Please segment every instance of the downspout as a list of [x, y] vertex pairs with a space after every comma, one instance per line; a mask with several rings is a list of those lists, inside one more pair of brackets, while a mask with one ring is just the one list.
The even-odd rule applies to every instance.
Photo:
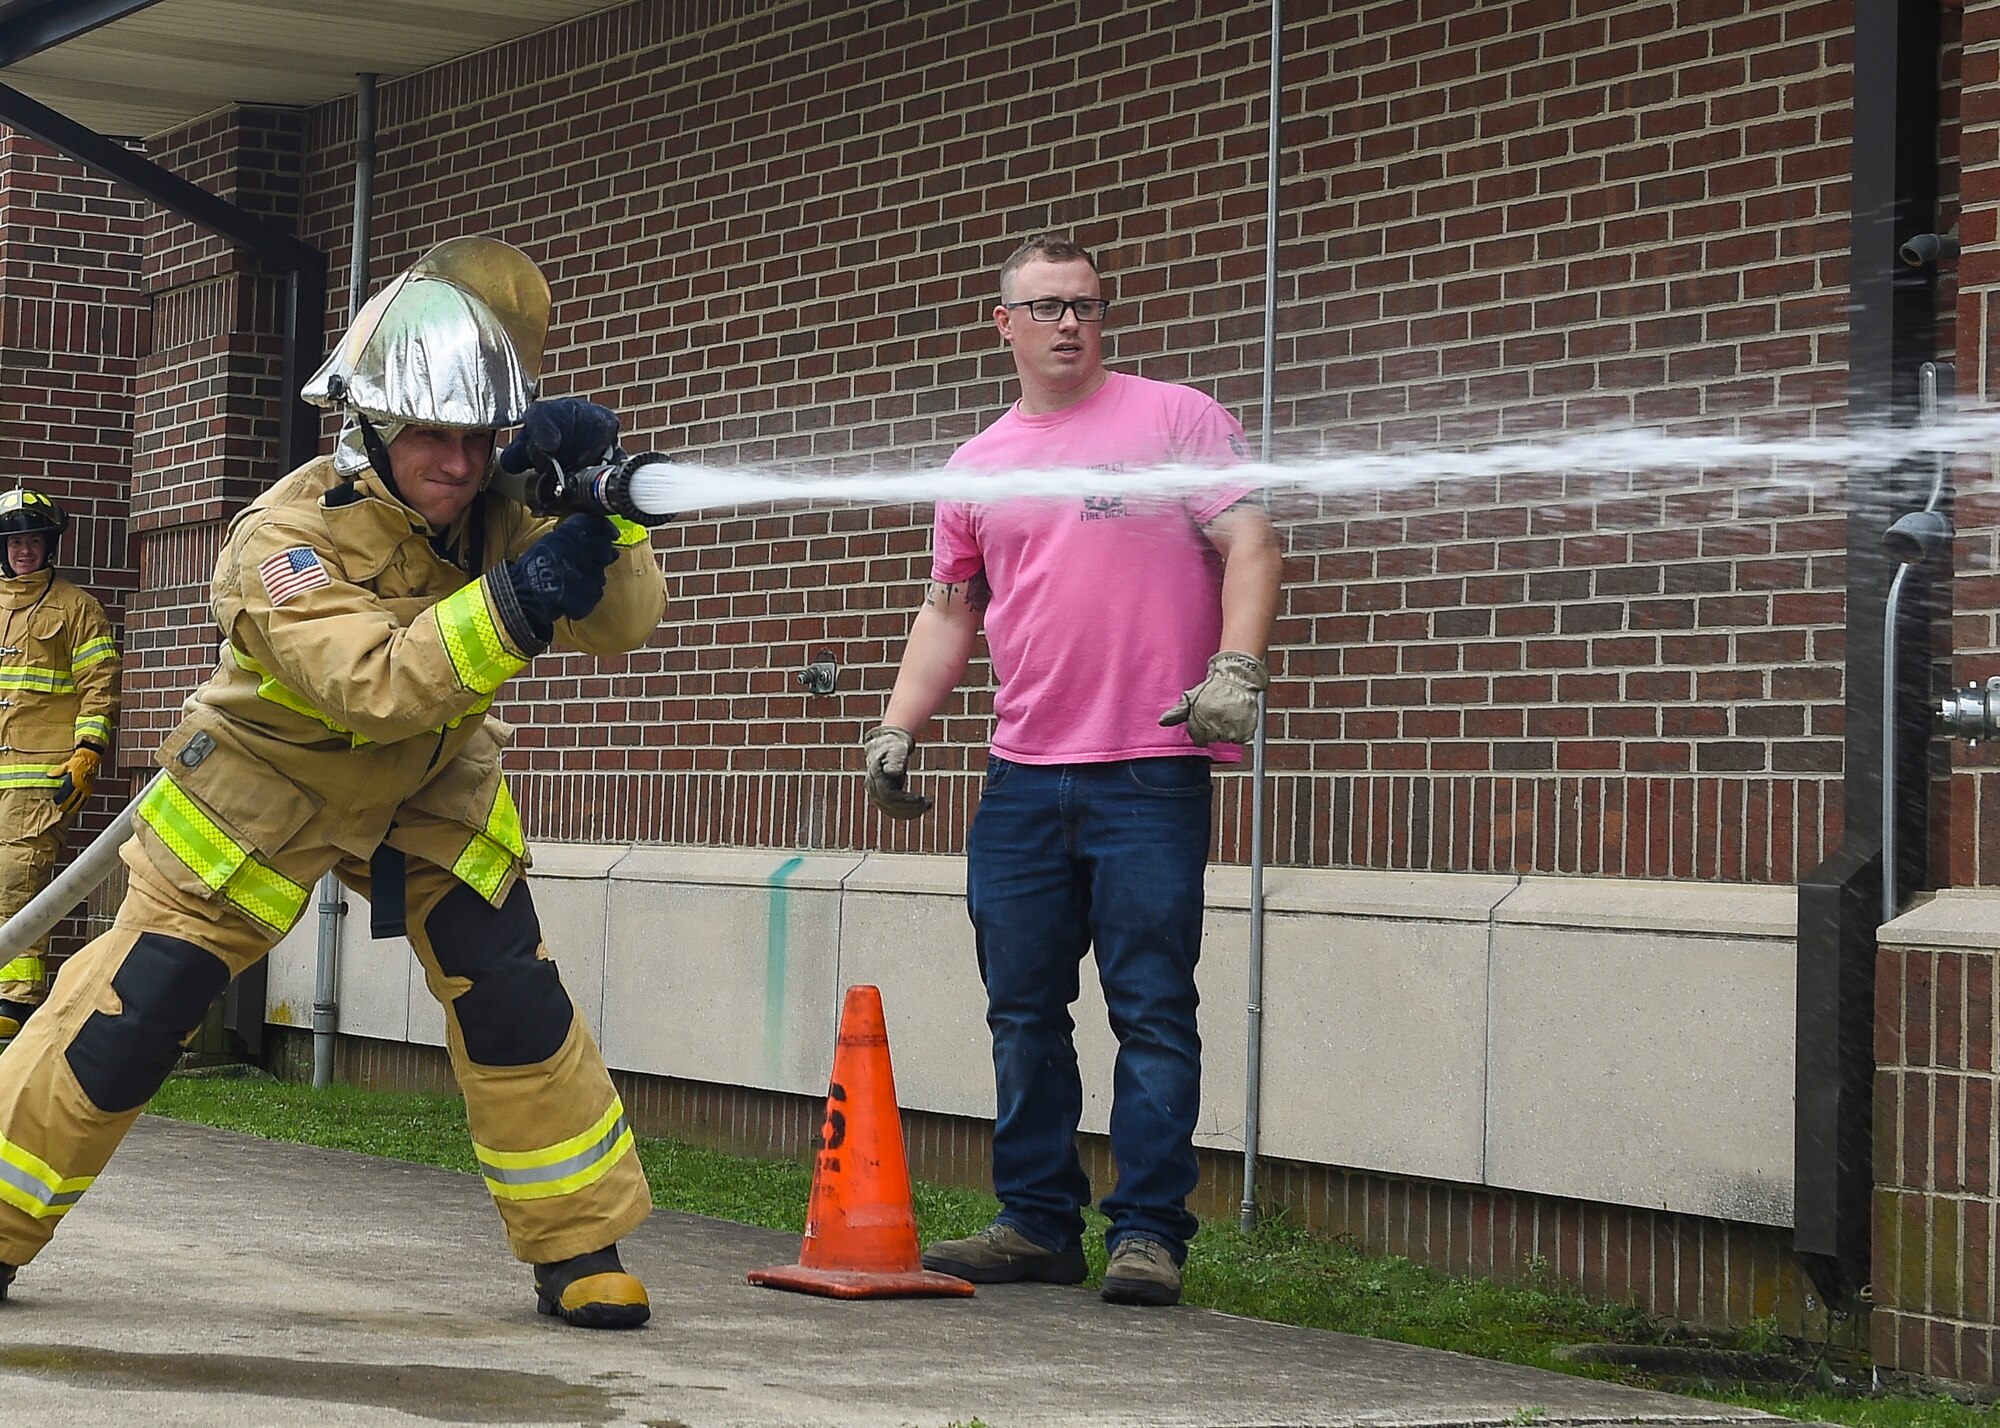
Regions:
[[[1252, 748], [1252, 810], [1246, 1048], [1246, 1101], [1242, 1199], [1239, 1226], [1247, 1234], [1257, 1225], [1256, 1179], [1260, 1137], [1264, 947], [1264, 821], [1266, 730], [1266, 694], [1258, 693], [1258, 718]], [[1260, 457], [1267, 466], [1272, 460], [1276, 355], [1278, 236], [1282, 110], [1282, 0], [1270, 0], [1270, 60], [1267, 106], [1267, 194], [1265, 226], [1264, 320]]]
[[[341, 883], [331, 870], [322, 876], [318, 889], [318, 925], [313, 1012], [313, 1087], [323, 1090], [332, 1084], [338, 1020], [337, 992], [342, 919], [347, 909]], [[366, 299], [372, 244], [372, 198], [375, 160], [376, 74], [365, 71], [357, 75], [353, 208], [352, 212], [348, 293], [348, 319], [351, 324]]]
[[[1898, 561], [1883, 542], [1898, 515], [1921, 505], [1929, 472], [1916, 458], [1849, 473], [1845, 634], [1844, 833], [1840, 848], [1799, 882], [1793, 1247], [1828, 1306], [1855, 1313], [1872, 1299], [1873, 1106], [1876, 937], [1884, 909], [1923, 881], [1928, 840], [1927, 798], [1886, 805], [1881, 771], [1889, 758], [1901, 788], [1923, 788], [1931, 727], [1929, 621], [1909, 620], [1890, 666], [1884, 648], [1888, 596]], [[1855, 6], [1849, 329], [1849, 424], [1854, 430], [1908, 426], [1915, 413], [1919, 369], [1936, 356], [1934, 275], [1898, 264], [1899, 245], [1934, 228], [1938, 178], [1940, 22], [1935, 0], [1885, 2]], [[1880, 837], [1884, 815], [1896, 818], [1896, 861], [1885, 865]]]

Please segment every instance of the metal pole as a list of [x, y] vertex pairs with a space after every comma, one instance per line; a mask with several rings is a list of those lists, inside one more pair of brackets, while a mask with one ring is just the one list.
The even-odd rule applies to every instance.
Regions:
[[131, 835], [135, 805], [159, 775], [157, 770], [103, 831], [73, 859], [68, 867], [20, 910], [0, 924], [0, 963], [12, 959], [45, 935], [110, 875], [126, 839]]
[[[1881, 770], [1883, 808], [1881, 822], [1882, 864], [1882, 923], [1894, 920], [1899, 911], [1897, 848], [1897, 748], [1894, 738], [1883, 739]], [[1910, 565], [1898, 565], [1885, 602], [1881, 691], [1884, 728], [1894, 728], [1898, 679], [1897, 642], [1900, 599]]]
[[[330, 871], [321, 878], [318, 889], [319, 918], [313, 1012], [313, 1087], [324, 1089], [332, 1084], [338, 1020], [337, 988], [342, 918], [347, 908], [338, 878]], [[375, 160], [376, 74], [365, 71], [357, 75], [354, 182], [348, 286], [348, 315], [351, 323], [366, 299], [372, 238], [372, 197]]]
[[[1256, 1179], [1260, 1136], [1264, 937], [1264, 837], [1266, 696], [1258, 694], [1258, 719], [1252, 746], [1252, 810], [1246, 1048], [1246, 1101], [1242, 1199], [1240, 1205], [1240, 1228], [1247, 1233], [1257, 1224]], [[1267, 135], [1267, 194], [1265, 230], [1264, 324], [1260, 456], [1266, 465], [1272, 460], [1276, 358], [1275, 332], [1277, 309], [1278, 231], [1280, 184], [1282, 65], [1282, 0], [1271, 0]]]

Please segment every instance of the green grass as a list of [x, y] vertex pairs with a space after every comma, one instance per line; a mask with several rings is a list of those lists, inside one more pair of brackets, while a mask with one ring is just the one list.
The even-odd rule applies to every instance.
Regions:
[[[2000, 1411], [1938, 1398], [1846, 1395], [1819, 1390], [1807, 1369], [1798, 1390], [1736, 1390], [1685, 1382], [1662, 1385], [1600, 1366], [1581, 1367], [1557, 1356], [1560, 1346], [1581, 1343], [1653, 1343], [1686, 1338], [1631, 1307], [1599, 1304], [1534, 1274], [1526, 1286], [1444, 1276], [1405, 1259], [1363, 1254], [1344, 1243], [1312, 1234], [1279, 1216], [1244, 1234], [1233, 1222], [1205, 1221], [1190, 1253], [1185, 1302], [1256, 1318], [1405, 1342], [1568, 1372], [1688, 1392], [1787, 1416], [1874, 1428], [2000, 1428]], [[174, 1077], [148, 1108], [157, 1114], [274, 1139], [339, 1148], [463, 1171], [475, 1169], [460, 1099], [455, 1096], [363, 1092], [341, 1085], [322, 1091], [267, 1079]], [[641, 1139], [638, 1151], [657, 1206], [793, 1232], [802, 1231], [811, 1163], [737, 1157], [661, 1139]], [[925, 1241], [969, 1233], [990, 1222], [998, 1203], [983, 1192], [918, 1182], [911, 1189], [920, 1232]], [[1760, 1324], [1727, 1346], [1766, 1352], [1801, 1351]], [[1102, 1219], [1093, 1213], [1087, 1243], [1094, 1279], [1103, 1272]]]

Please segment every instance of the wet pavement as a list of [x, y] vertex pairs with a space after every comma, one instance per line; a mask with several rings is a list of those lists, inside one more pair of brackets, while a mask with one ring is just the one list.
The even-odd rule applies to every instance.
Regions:
[[625, 1262], [648, 1283], [655, 1318], [638, 1333], [589, 1333], [536, 1316], [528, 1270], [507, 1255], [492, 1206], [477, 1177], [146, 1118], [48, 1250], [22, 1273], [0, 1314], [0, 1398], [7, 1423], [128, 1422], [225, 1428], [241, 1425], [642, 1425], [646, 1428], [826, 1428], [983, 1423], [992, 1428], [1318, 1428], [1322, 1425], [1722, 1424], [1771, 1419], [1730, 1407], [1419, 1348], [1248, 1320], [1195, 1308], [1141, 1309], [1110, 1306], [1082, 1287], [987, 1286], [971, 1299], [837, 1301], [750, 1287], [746, 1272], [796, 1258], [797, 1236], [662, 1211], [623, 1244]]

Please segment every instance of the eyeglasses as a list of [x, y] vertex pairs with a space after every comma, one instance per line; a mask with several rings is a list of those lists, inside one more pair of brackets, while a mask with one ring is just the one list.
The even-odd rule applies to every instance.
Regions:
[[1110, 302], [1100, 298], [1085, 298], [1066, 300], [1051, 297], [1003, 304], [1008, 309], [1027, 308], [1035, 320], [1043, 322], [1058, 322], [1068, 310], [1073, 312], [1080, 323], [1099, 323], [1103, 321]]

